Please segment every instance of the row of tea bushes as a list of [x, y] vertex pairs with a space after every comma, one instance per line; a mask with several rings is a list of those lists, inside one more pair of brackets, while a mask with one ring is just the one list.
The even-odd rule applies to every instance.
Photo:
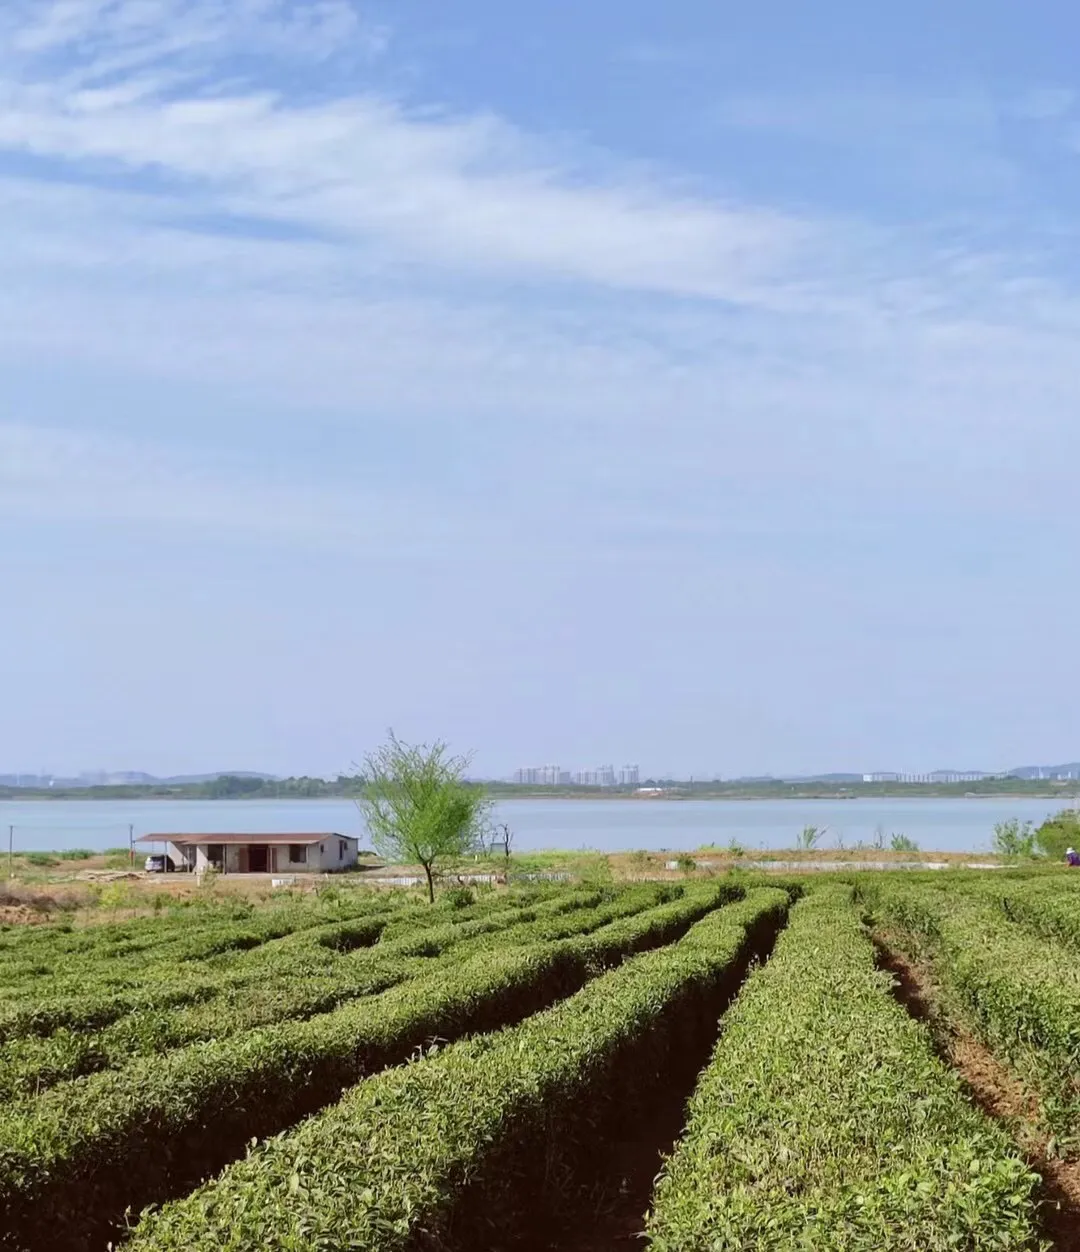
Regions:
[[0, 1098], [39, 1093], [62, 1081], [122, 1066], [134, 1058], [291, 1019], [307, 1019], [354, 1000], [373, 995], [430, 970], [438, 958], [460, 960], [484, 948], [493, 934], [506, 946], [582, 935], [683, 893], [683, 886], [660, 884], [622, 890], [609, 902], [598, 893], [578, 893], [534, 907], [493, 910], [492, 916], [420, 930], [420, 937], [403, 931], [395, 942], [340, 959], [337, 955], [383, 921], [379, 918], [335, 923], [289, 937], [289, 942], [265, 946], [258, 955], [265, 964], [261, 977], [249, 976], [222, 983], [213, 996], [192, 1003], [133, 1011], [96, 1030], [63, 1026], [44, 1036], [24, 1034], [0, 1044]]
[[935, 1056], [928, 1033], [890, 995], [890, 976], [876, 970], [874, 950], [852, 906], [850, 889], [829, 885], [796, 905], [768, 965], [752, 977], [725, 1019], [723, 1034], [690, 1103], [687, 1130], [657, 1184], [648, 1228], [652, 1252], [741, 1252], [745, 1249], [813, 1249], [817, 1252], [1037, 1248], [1033, 1221], [1035, 1179], [1004, 1134], [967, 1103], [954, 1076]]
[[375, 1252], [421, 1247], [510, 1247], [523, 1219], [518, 1207], [574, 1146], [595, 1147], [588, 1129], [601, 1103], [624, 1100], [660, 1075], [687, 1015], [696, 1016], [725, 983], [733, 990], [750, 954], [753, 935], [780, 927], [789, 902], [786, 892], [765, 888], [699, 922], [686, 939], [628, 962], [555, 1007], [501, 1033], [467, 1041], [405, 1068], [389, 1071], [354, 1088], [335, 1106], [291, 1132], [260, 1145], [213, 1183], [139, 1223], [130, 1252], [215, 1252], [219, 1249], [359, 1249]]
[[570, 994], [598, 972], [647, 947], [671, 941], [732, 894], [732, 887], [709, 885], [687, 891], [685, 897], [621, 920], [583, 937], [506, 949], [494, 934], [487, 950], [462, 963], [446, 963], [389, 991], [306, 1021], [293, 1021], [139, 1060], [122, 1069], [59, 1085], [37, 1097], [9, 1106], [0, 1119], [0, 1248], [97, 1247], [124, 1210], [178, 1194], [240, 1154], [249, 1139], [275, 1133], [337, 1098], [342, 1090], [364, 1076], [404, 1060], [433, 1039], [450, 1039], [503, 1026]]
[[981, 894], [993, 899], [1003, 914], [1033, 933], [1061, 942], [1075, 949], [1080, 946], [1080, 885], [1058, 875], [1028, 881], [1013, 881], [980, 883]]
[[336, 892], [325, 901], [318, 895], [257, 907], [236, 902], [187, 908], [165, 918], [148, 918], [75, 930], [63, 925], [29, 928], [35, 937], [10, 951], [0, 950], [0, 999], [17, 999], [30, 983], [38, 997], [76, 991], [87, 981], [117, 989], [134, 988], [161, 978], [192, 977], [236, 967], [257, 971], [260, 961], [276, 959], [276, 952], [293, 947], [345, 950], [375, 942], [384, 931], [390, 941], [416, 932], [534, 908], [549, 908], [557, 911], [596, 906], [618, 893], [618, 889], [561, 889], [532, 886], [499, 893], [484, 893], [476, 903], [458, 908], [445, 895], [434, 908], [402, 892], [359, 889]]
[[328, 924], [379, 916], [387, 918], [412, 912], [423, 915], [417, 906], [385, 894], [368, 891], [351, 893], [328, 904], [317, 898], [258, 907], [239, 904], [190, 908], [165, 917], [73, 929], [52, 925], [29, 928], [34, 939], [0, 950], [0, 983], [8, 993], [27, 980], [55, 979], [57, 990], [79, 978], [110, 974], [120, 981], [134, 981], [157, 965], [200, 960], [251, 949], [269, 941]]
[[898, 939], [930, 959], [951, 1010], [972, 1027], [982, 1040], [1040, 1093], [1042, 1116], [1060, 1151], [1072, 1157], [1080, 1153], [1080, 971], [1075, 952], [1061, 943], [1039, 937], [1008, 919], [994, 902], [958, 893], [891, 883], [879, 885], [866, 899], [876, 918], [898, 933]]
[[[276, 973], [292, 978], [323, 975], [334, 952], [335, 936], [341, 936], [343, 927], [356, 927], [356, 922], [334, 922], [308, 933], [296, 934], [262, 945], [257, 951], [240, 953], [227, 966], [211, 961], [156, 965], [153, 976], [135, 987], [115, 987], [107, 970], [99, 981], [87, 974], [81, 981], [79, 994], [54, 994], [52, 985], [0, 1006], [0, 1041], [32, 1035], [46, 1036], [61, 1028], [82, 1032], [100, 1029], [131, 1014], [145, 1014], [209, 1001], [231, 988], [263, 984]], [[459, 920], [445, 920], [441, 914], [439, 926], [424, 925], [421, 914], [391, 942], [381, 943], [367, 954], [371, 959], [366, 975], [377, 978], [385, 960], [398, 961], [412, 955], [435, 956], [460, 942], [490, 933], [565, 907], [564, 901], [506, 908], [497, 897], [490, 914]]]

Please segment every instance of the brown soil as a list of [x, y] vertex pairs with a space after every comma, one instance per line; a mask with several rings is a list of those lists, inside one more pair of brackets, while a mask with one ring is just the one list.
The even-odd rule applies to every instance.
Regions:
[[[654, 1184], [667, 1156], [671, 1153], [684, 1128], [687, 1093], [680, 1091], [680, 1098], [648, 1111], [631, 1135], [607, 1140], [602, 1146], [606, 1161], [607, 1187], [596, 1196], [594, 1212], [574, 1231], [558, 1239], [558, 1252], [607, 1252], [642, 1248], [644, 1236], [645, 1215], [650, 1204]], [[689, 1078], [692, 1087], [697, 1072]]]
[[[646, 1215], [651, 1206], [655, 1181], [683, 1132], [686, 1122], [686, 1107], [702, 1071], [708, 1063], [720, 1029], [722, 1015], [758, 964], [768, 960], [779, 930], [771, 924], [753, 935], [734, 974], [697, 1008], [661, 1073], [647, 1083], [634, 1084], [632, 1105], [618, 1104], [601, 1117], [590, 1146], [571, 1166], [573, 1178], [553, 1208], [528, 1225], [528, 1230], [518, 1229], [513, 1245], [520, 1252], [626, 1252], [644, 1247]], [[511, 1244], [491, 1245], [490, 1252], [501, 1252]]]
[[1080, 1252], [1080, 1161], [1062, 1161], [1053, 1155], [1048, 1135], [1041, 1124], [1039, 1097], [964, 1026], [945, 1013], [939, 988], [929, 967], [908, 957], [885, 934], [874, 935], [881, 966], [894, 975], [896, 997], [915, 1017], [927, 1024], [943, 1057], [960, 1076], [970, 1099], [988, 1115], [1004, 1123], [1033, 1169], [1041, 1176], [1041, 1227], [1056, 1252]]

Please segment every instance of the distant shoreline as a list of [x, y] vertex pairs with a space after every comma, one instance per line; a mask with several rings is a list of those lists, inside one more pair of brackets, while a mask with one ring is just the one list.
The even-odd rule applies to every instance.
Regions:
[[[961, 792], [932, 786], [885, 789], [862, 792], [835, 790], [734, 791], [682, 790], [675, 788], [652, 794], [637, 794], [621, 790], [583, 789], [579, 791], [521, 791], [484, 784], [494, 801], [631, 802], [658, 804], [675, 804], [689, 802], [770, 802], [910, 800], [1023, 800], [1046, 799], [1065, 806], [1080, 805], [1080, 791], [1058, 789]], [[7, 791], [0, 794], [0, 805], [30, 803], [130, 803], [211, 802], [237, 804], [355, 802], [359, 797], [354, 794], [320, 794], [210, 795], [182, 790], [149, 792], [107, 787], [57, 791]]]

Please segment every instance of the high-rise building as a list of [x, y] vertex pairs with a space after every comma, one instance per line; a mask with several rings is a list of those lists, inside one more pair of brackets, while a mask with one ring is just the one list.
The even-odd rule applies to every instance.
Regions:
[[617, 784], [617, 776], [613, 765], [604, 765], [591, 769], [583, 769], [575, 773], [573, 780], [578, 786], [613, 787]]
[[537, 767], [523, 767], [515, 771], [513, 781], [519, 785], [544, 786], [558, 786], [563, 776], [563, 772], [558, 765], [546, 765]]
[[548, 786], [573, 785], [597, 787], [636, 786], [639, 780], [639, 767], [635, 765], [625, 765], [617, 770], [613, 765], [607, 764], [592, 768], [586, 768], [572, 772], [564, 770], [558, 765], [547, 765], [532, 767], [521, 767], [514, 772], [512, 779], [515, 784], [530, 786]]

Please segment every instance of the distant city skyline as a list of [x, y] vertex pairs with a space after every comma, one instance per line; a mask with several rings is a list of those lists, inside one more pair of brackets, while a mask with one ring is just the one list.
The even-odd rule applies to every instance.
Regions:
[[[1080, 761], [1054, 765], [1029, 765], [997, 770], [963, 770], [943, 769], [924, 771], [890, 770], [877, 771], [835, 770], [812, 773], [770, 773], [727, 775], [720, 772], [663, 771], [642, 769], [638, 764], [610, 764], [567, 769], [558, 764], [521, 766], [503, 777], [473, 774], [480, 781], [504, 781], [527, 786], [563, 786], [624, 787], [655, 780], [714, 782], [809, 781], [932, 784], [948, 784], [1002, 777], [1014, 777], [1027, 780], [1065, 781], [1080, 779]], [[68, 774], [61, 773], [17, 771], [0, 772], [0, 786], [18, 788], [77, 787], [199, 783], [225, 776], [273, 779], [302, 776], [300, 772], [276, 774], [264, 771], [235, 769], [210, 770], [195, 774], [157, 775], [144, 770], [84, 770]], [[307, 776], [331, 781], [354, 772], [351, 768], [337, 771], [308, 772]]]
[[509, 780], [519, 785], [560, 786], [573, 785], [607, 787], [638, 785], [640, 778], [639, 765], [624, 765], [617, 769], [611, 764], [594, 767], [588, 767], [572, 771], [563, 769], [558, 765], [518, 767]]

